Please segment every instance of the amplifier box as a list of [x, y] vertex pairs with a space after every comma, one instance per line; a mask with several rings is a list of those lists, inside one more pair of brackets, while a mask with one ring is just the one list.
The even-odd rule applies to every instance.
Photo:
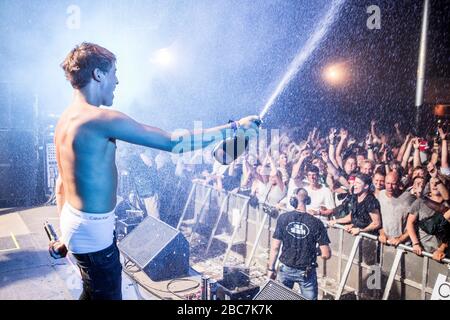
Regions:
[[255, 295], [259, 292], [260, 287], [252, 284], [244, 287], [239, 287], [232, 289], [227, 288], [224, 284], [223, 280], [217, 281], [217, 300], [252, 300]]
[[245, 267], [237, 266], [223, 266], [223, 278], [222, 283], [226, 288], [231, 290], [240, 287], [245, 287], [250, 285], [250, 279], [249, 275], [250, 273], [250, 269]]

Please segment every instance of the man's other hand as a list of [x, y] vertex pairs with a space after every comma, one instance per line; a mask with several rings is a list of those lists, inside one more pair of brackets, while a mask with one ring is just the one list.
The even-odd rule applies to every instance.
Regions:
[[66, 245], [58, 240], [59, 241], [51, 241], [49, 244], [49, 254], [55, 259], [65, 258], [68, 252]]

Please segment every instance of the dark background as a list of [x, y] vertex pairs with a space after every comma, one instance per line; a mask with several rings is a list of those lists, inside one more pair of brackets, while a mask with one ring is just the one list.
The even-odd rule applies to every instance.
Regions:
[[[346, 126], [356, 135], [362, 136], [368, 131], [371, 119], [378, 119], [381, 130], [390, 131], [395, 122], [399, 122], [405, 131], [412, 130], [415, 116], [415, 96], [423, 1], [347, 1], [331, 34], [313, 54], [307, 67], [292, 83], [270, 114], [270, 119], [276, 124], [285, 112], [290, 114], [291, 125], [306, 120], [311, 127], [318, 124], [323, 128]], [[433, 125], [432, 108], [436, 103], [450, 103], [450, 1], [430, 1], [430, 9], [426, 65], [425, 102], [422, 111], [422, 135]], [[325, 84], [321, 76], [322, 66], [338, 59], [348, 61], [352, 68], [352, 78], [349, 84], [342, 88], [334, 88]], [[365, 27], [367, 17], [364, 8], [372, 4], [377, 4], [381, 10], [381, 30], [370, 30]]]

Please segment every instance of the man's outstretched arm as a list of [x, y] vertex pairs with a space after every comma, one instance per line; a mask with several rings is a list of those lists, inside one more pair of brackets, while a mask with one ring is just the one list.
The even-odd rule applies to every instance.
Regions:
[[[131, 143], [171, 152], [176, 153], [182, 153], [204, 148], [214, 142], [219, 142], [230, 134], [232, 127], [231, 123], [211, 128], [195, 130], [194, 131], [182, 130], [178, 133], [169, 133], [158, 128], [139, 123], [130, 117], [118, 111], [107, 111], [101, 121], [101, 129], [107, 138], [119, 139]], [[256, 120], [260, 120], [258, 116], [250, 116], [241, 119], [237, 123], [239, 127], [246, 130], [251, 129], [257, 130]]]

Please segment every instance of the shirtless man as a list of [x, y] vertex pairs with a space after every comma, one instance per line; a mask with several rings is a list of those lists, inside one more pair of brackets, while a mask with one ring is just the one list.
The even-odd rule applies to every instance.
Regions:
[[160, 129], [142, 124], [132, 119], [121, 112], [98, 108], [102, 106], [111, 106], [114, 98], [113, 93], [119, 82], [116, 75], [115, 56], [105, 48], [89, 43], [82, 43], [71, 51], [61, 65], [68, 80], [74, 89], [74, 100], [61, 116], [55, 131], [56, 152], [59, 174], [56, 185], [57, 209], [60, 214], [61, 238], [59, 242], [53, 242], [49, 245], [58, 252], [63, 252], [67, 249], [74, 255], [81, 272], [83, 283], [83, 291], [79, 299], [121, 299], [121, 267], [118, 250], [114, 238], [114, 209], [116, 205], [117, 173], [115, 161], [116, 139], [165, 151], [181, 153], [205, 147], [215, 140], [205, 140], [204, 136], [222, 137], [237, 128], [258, 130], [257, 116], [250, 116], [233, 123], [180, 135], [170, 134]]

